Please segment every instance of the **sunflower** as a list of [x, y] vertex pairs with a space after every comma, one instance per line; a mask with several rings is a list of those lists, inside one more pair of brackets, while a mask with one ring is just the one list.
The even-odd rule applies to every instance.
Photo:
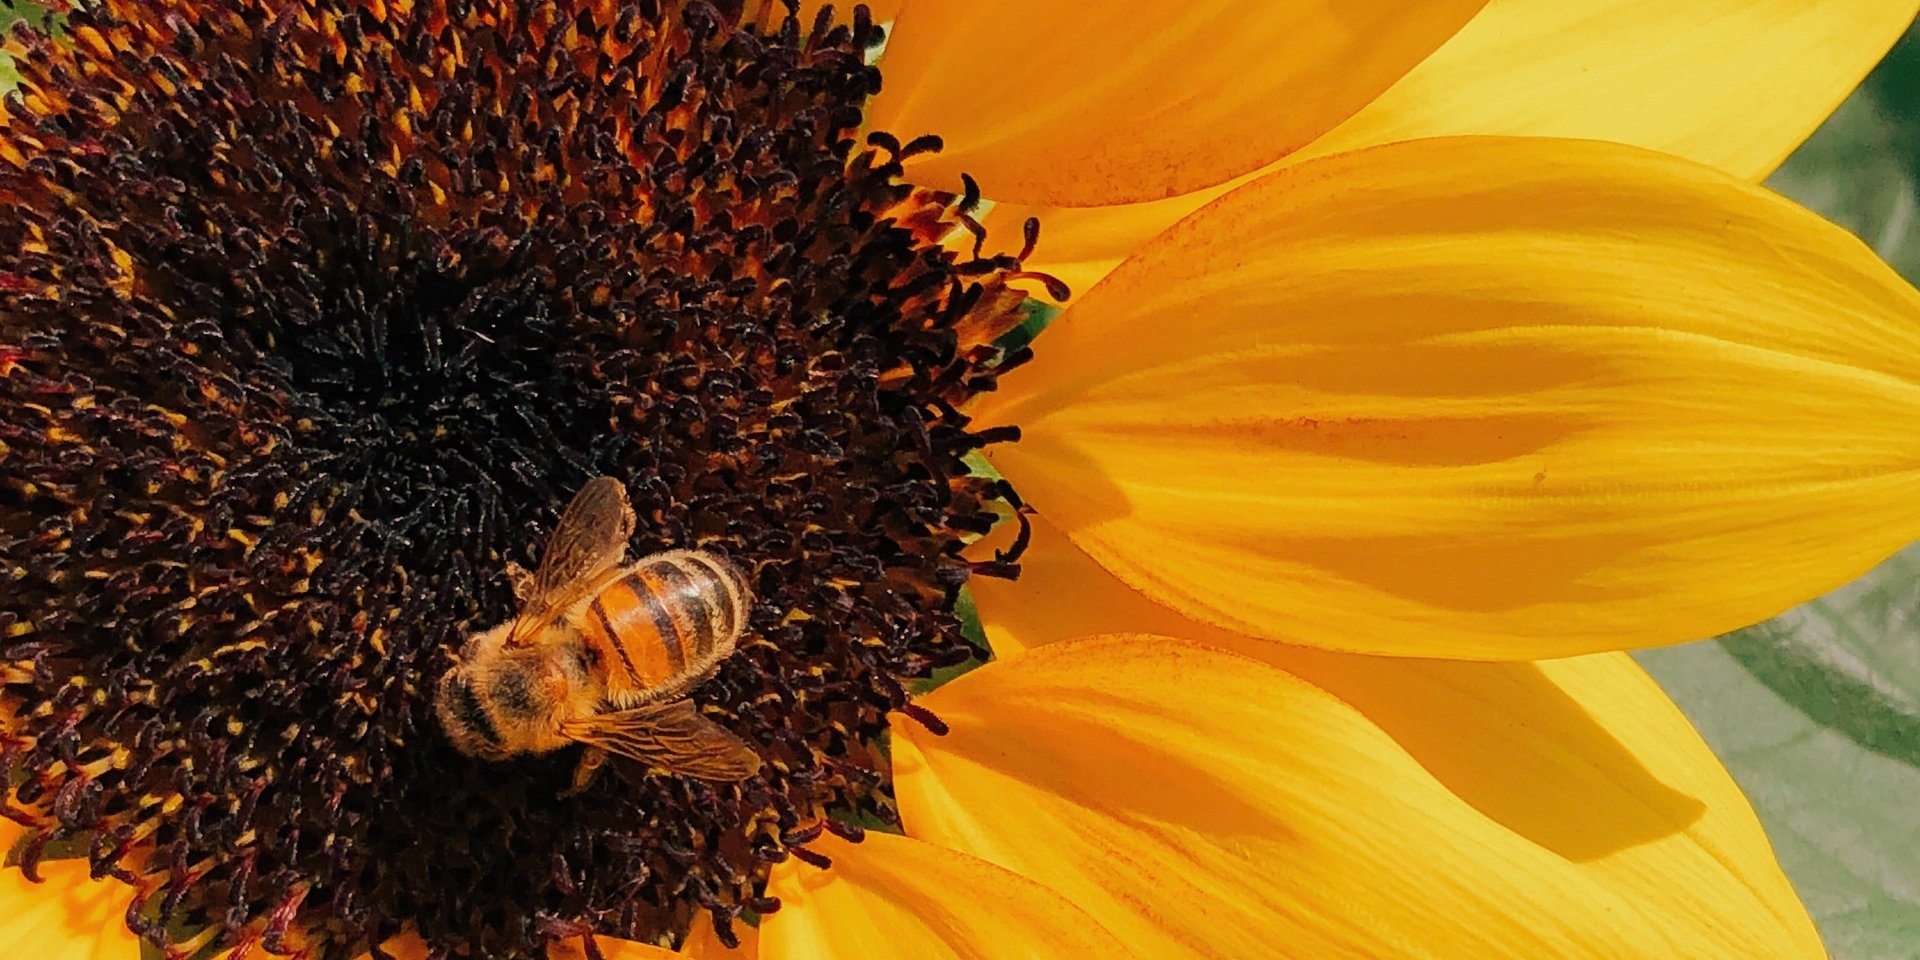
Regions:
[[[1186, 4], [1178, 12], [980, 0], [833, 10], [740, 0], [548, 3], [531, 0], [104, 0], [12, 35], [19, 81], [0, 132], [0, 754], [7, 767], [0, 943], [31, 956], [173, 956], [855, 956], [1820, 956], [1820, 942], [1740, 794], [1679, 713], [1620, 650], [1720, 633], [1825, 591], [1920, 535], [1920, 464], [1899, 411], [1920, 408], [1920, 297], [1844, 233], [1754, 185], [1859, 79], [1915, 14], [1914, 3], [1729, 2]], [[693, 699], [766, 760], [741, 784], [693, 782], [620, 762], [573, 798], [567, 753], [492, 764], [457, 754], [433, 722], [430, 694], [464, 637], [511, 614], [507, 563], [524, 562], [574, 488], [599, 473], [624, 480], [639, 518], [635, 551], [702, 545], [752, 570], [750, 637]], [[1030, 344], [1043, 299], [1070, 305]]]

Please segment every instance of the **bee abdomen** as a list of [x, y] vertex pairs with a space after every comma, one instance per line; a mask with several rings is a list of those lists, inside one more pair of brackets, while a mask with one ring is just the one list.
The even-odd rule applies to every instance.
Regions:
[[729, 651], [744, 625], [748, 599], [744, 578], [728, 561], [703, 551], [673, 551], [648, 557], [635, 567], [634, 576], [659, 599], [670, 617], [678, 645], [677, 668], [703, 664], [722, 648]]
[[745, 630], [752, 597], [745, 575], [735, 564], [720, 556], [704, 551], [682, 551], [665, 557], [677, 563], [693, 577], [709, 584], [705, 597], [714, 613], [712, 636], [723, 641], [733, 641]]
[[749, 598], [744, 577], [724, 559], [698, 551], [672, 551], [643, 558], [601, 589], [589, 607], [584, 627], [590, 642], [611, 653], [609, 668], [625, 676], [617, 685], [645, 689], [667, 685], [700, 672], [730, 652], [746, 622]]

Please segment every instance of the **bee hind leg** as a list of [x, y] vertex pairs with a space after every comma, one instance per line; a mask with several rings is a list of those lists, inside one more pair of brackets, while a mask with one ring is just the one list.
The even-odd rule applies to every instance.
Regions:
[[580, 761], [575, 771], [572, 785], [560, 794], [560, 798], [569, 798], [583, 793], [591, 784], [597, 772], [608, 758], [607, 750], [590, 746], [585, 748]]

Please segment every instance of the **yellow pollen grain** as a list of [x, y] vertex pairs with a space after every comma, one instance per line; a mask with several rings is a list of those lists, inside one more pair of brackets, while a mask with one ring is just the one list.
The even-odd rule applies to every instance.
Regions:
[[212, 656], [216, 657], [228, 654], [240, 653], [265, 647], [265, 641], [257, 638], [251, 638], [221, 646], [214, 651]]

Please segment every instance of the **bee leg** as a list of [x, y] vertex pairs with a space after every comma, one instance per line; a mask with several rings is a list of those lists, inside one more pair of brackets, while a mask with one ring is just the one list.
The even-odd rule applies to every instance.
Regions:
[[504, 566], [504, 571], [512, 587], [518, 602], [524, 606], [533, 598], [535, 590], [533, 575], [524, 567], [513, 561], [507, 561]]
[[575, 772], [572, 785], [560, 794], [561, 799], [568, 798], [584, 792], [591, 783], [600, 767], [607, 761], [608, 753], [604, 749], [589, 746], [585, 749]]

